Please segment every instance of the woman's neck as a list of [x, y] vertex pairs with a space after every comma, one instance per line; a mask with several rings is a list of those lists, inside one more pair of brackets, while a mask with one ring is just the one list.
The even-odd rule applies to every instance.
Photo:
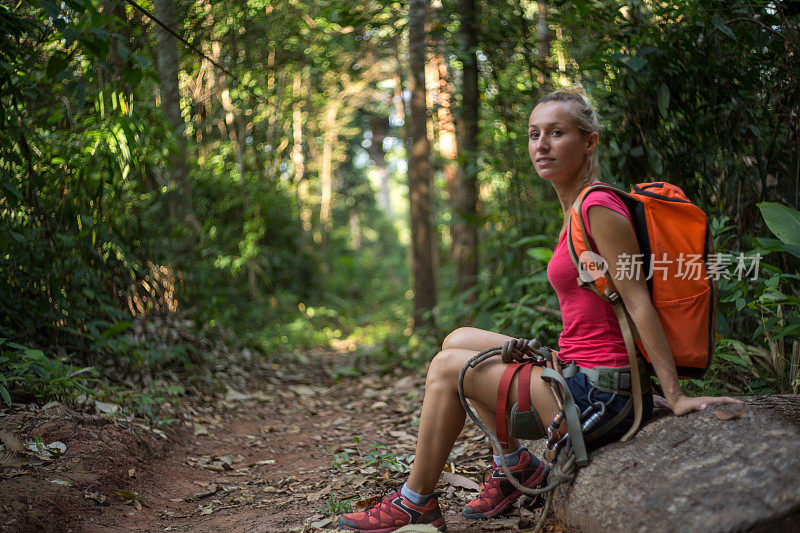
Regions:
[[575, 179], [565, 182], [552, 182], [553, 186], [561, 204], [566, 219], [569, 210], [582, 190], [591, 184], [599, 182], [597, 178], [586, 173], [587, 169], [582, 168]]
[[589, 174], [587, 166], [582, 166], [581, 169], [574, 179], [564, 182], [552, 182], [553, 186], [561, 204], [564, 215], [564, 220], [559, 239], [565, 230], [569, 220], [569, 211], [582, 190], [591, 184], [599, 182], [597, 178]]

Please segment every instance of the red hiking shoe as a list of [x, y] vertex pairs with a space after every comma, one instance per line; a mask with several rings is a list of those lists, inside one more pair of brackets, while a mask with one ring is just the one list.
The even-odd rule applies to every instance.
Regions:
[[[475, 519], [482, 519], [496, 516], [507, 510], [522, 494], [519, 490], [514, 487], [508, 480], [501, 466], [493, 466], [488, 480], [484, 483], [480, 494], [465, 507], [462, 513], [466, 518]], [[537, 462], [533, 455], [527, 450], [522, 450], [518, 464], [508, 467], [513, 476], [526, 487], [537, 487], [543, 485], [549, 471], [543, 462]]]
[[425, 505], [419, 506], [403, 497], [399, 489], [367, 510], [360, 512], [349, 513], [340, 517], [338, 523], [340, 527], [349, 530], [370, 533], [388, 533], [407, 525], [414, 524], [430, 524], [442, 531], [446, 531], [445, 522], [436, 497], [432, 495]]

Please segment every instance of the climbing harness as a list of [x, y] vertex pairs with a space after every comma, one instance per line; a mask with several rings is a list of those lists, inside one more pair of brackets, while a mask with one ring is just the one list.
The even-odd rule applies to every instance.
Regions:
[[[532, 496], [545, 496], [546, 504], [535, 533], [540, 532], [552, 506], [552, 494], [559, 485], [573, 481], [579, 469], [588, 464], [586, 443], [594, 441], [622, 422], [629, 413], [635, 400], [634, 381], [640, 384], [648, 381], [632, 377], [629, 367], [600, 367], [586, 369], [573, 364], [561, 365], [556, 352], [540, 345], [536, 339], [511, 339], [503, 345], [486, 349], [470, 359], [461, 370], [458, 386], [460, 400], [467, 414], [486, 435], [497, 449], [501, 450], [508, 445], [508, 434], [505, 419], [508, 389], [514, 376], [519, 372], [519, 386], [518, 403], [512, 406], [510, 420], [510, 436], [526, 439], [546, 438], [545, 459], [551, 464], [547, 486], [540, 488], [525, 487], [511, 473], [504, 455], [499, 455], [502, 468], [509, 482], [522, 493]], [[498, 426], [496, 436], [484, 425], [468, 404], [463, 385], [467, 370], [498, 354], [507, 365], [503, 374], [498, 392], [497, 413]], [[543, 367], [541, 376], [549, 385], [560, 410], [545, 431], [535, 409], [530, 403], [530, 380], [533, 365]], [[580, 411], [565, 380], [583, 372], [591, 386], [588, 395], [589, 407]], [[620, 394], [631, 397], [622, 410], [608, 422], [599, 424], [608, 407]], [[595, 391], [612, 393], [611, 397], [605, 402], [592, 398]], [[559, 436], [559, 429], [566, 420], [568, 430]]]

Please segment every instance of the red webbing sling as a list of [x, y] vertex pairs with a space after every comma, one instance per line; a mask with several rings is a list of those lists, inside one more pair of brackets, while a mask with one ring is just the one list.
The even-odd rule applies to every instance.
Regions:
[[506, 412], [508, 400], [508, 395], [511, 383], [517, 372], [520, 370], [518, 384], [518, 412], [530, 411], [531, 407], [530, 398], [530, 388], [532, 369], [534, 365], [531, 363], [509, 363], [503, 373], [498, 388], [496, 419], [497, 423], [497, 437], [504, 449], [508, 447], [508, 440]]

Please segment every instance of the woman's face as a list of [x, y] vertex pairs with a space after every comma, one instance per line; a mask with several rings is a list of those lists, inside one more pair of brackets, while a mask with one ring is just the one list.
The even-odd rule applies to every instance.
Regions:
[[528, 130], [528, 144], [530, 157], [539, 176], [550, 181], [568, 182], [579, 175], [584, 164], [588, 164], [588, 158], [596, 148], [598, 135], [594, 132], [588, 136], [582, 134], [570, 112], [570, 103], [558, 101], [549, 101], [536, 106], [530, 116]]

